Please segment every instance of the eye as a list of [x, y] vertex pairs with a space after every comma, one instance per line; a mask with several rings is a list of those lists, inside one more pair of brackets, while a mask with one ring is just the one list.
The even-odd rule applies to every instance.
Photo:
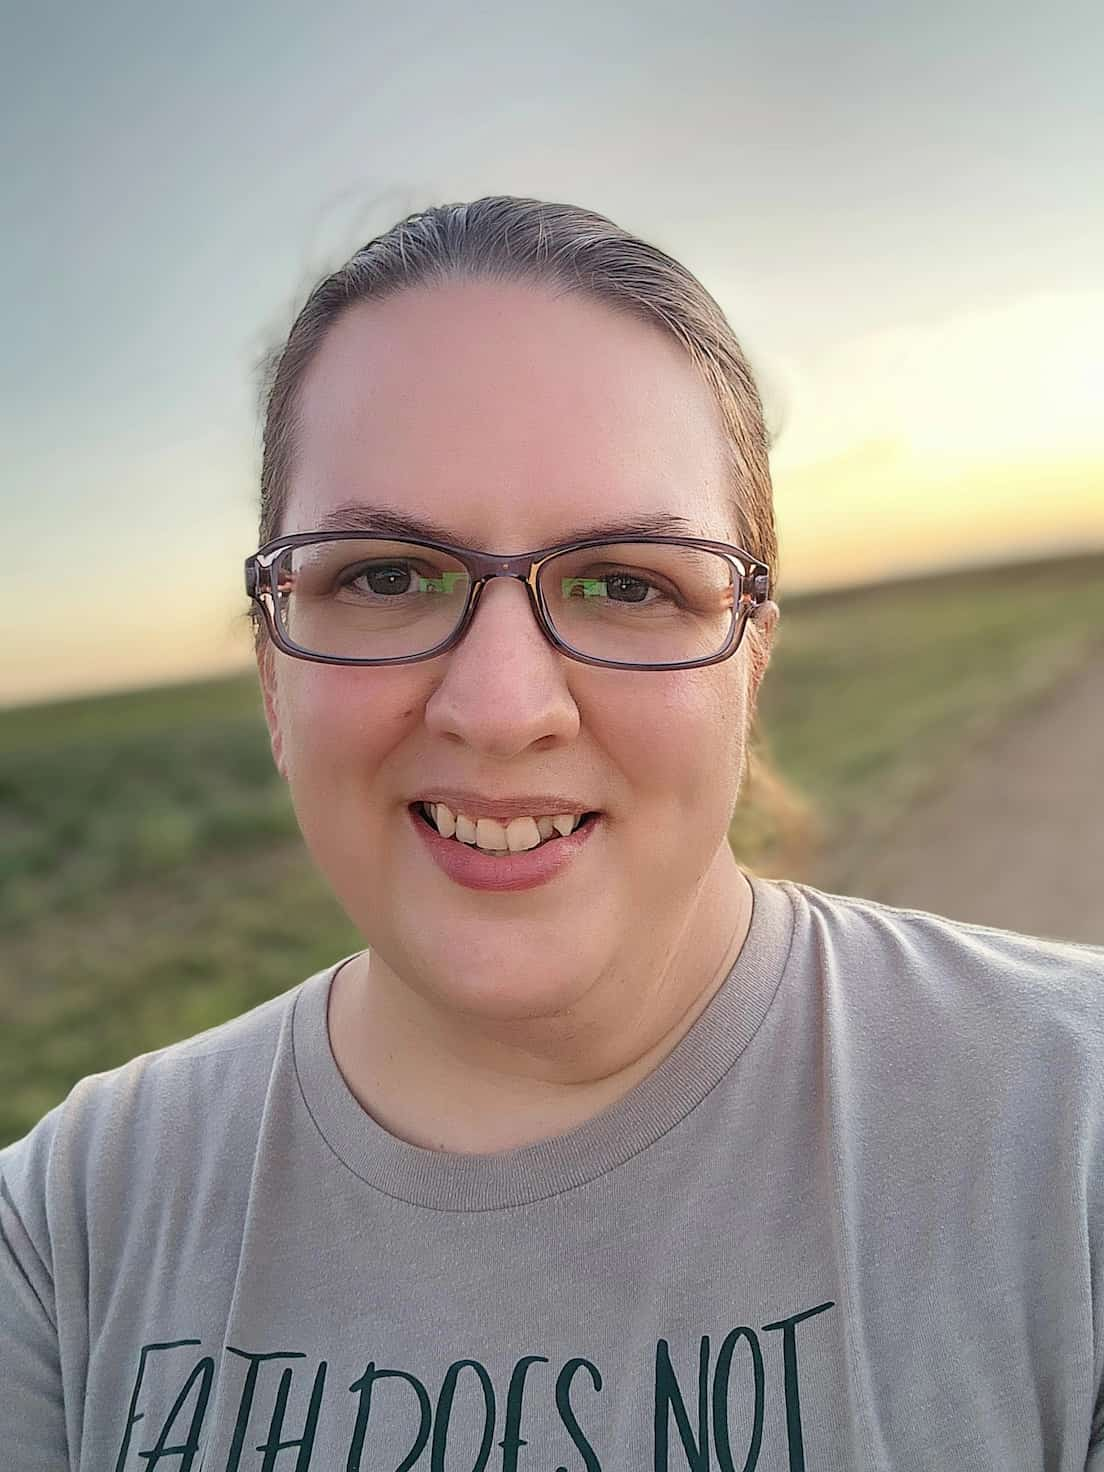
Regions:
[[644, 591], [650, 588], [661, 597], [666, 596], [658, 586], [649, 579], [629, 571], [619, 571], [605, 574], [605, 581], [607, 592], [614, 592], [625, 591], [627, 587], [631, 586], [641, 590], [641, 595], [629, 597], [623, 600], [630, 602], [644, 602]]
[[647, 601], [648, 605], [663, 601], [670, 601], [670, 594], [651, 577], [639, 570], [623, 568], [585, 576], [578, 576], [561, 579], [561, 593], [566, 598], [584, 598], [605, 599], [610, 602], [632, 604], [645, 604], [647, 590], [651, 589], [657, 596]]
[[413, 574], [407, 564], [400, 562], [378, 562], [361, 564], [345, 570], [338, 579], [339, 587], [349, 587], [362, 579], [366, 580], [369, 591], [376, 594], [386, 594], [403, 593], [409, 591], [409, 583], [404, 581], [412, 577], [417, 578], [417, 574]]

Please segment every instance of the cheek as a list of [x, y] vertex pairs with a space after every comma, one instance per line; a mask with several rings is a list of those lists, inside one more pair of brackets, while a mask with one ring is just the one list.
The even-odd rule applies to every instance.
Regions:
[[601, 716], [605, 747], [632, 787], [684, 812], [709, 813], [719, 810], [717, 801], [735, 800], [743, 749], [746, 720], [746, 696], [741, 669], [728, 661], [721, 675], [706, 668], [695, 679], [673, 672], [640, 677], [655, 682], [628, 692], [624, 701], [609, 700]]
[[287, 693], [285, 708], [288, 731], [289, 779], [294, 793], [326, 792], [340, 786], [347, 788], [351, 773], [368, 784], [395, 744], [402, 740], [418, 717], [418, 705], [407, 673], [301, 663], [303, 670]]

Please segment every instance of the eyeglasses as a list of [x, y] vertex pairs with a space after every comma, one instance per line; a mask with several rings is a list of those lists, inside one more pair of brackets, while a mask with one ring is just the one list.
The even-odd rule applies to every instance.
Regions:
[[644, 670], [700, 667], [721, 662], [737, 652], [750, 615], [770, 597], [770, 569], [741, 548], [722, 542], [682, 537], [649, 537], [571, 542], [507, 558], [446, 543], [337, 531], [290, 535], [270, 541], [244, 561], [246, 592], [259, 608], [275, 646], [288, 656], [335, 665], [378, 665], [408, 663], [433, 658], [456, 646], [470, 625], [481, 593], [490, 578], [506, 576], [524, 582], [539, 625], [550, 643], [568, 657], [590, 665]]

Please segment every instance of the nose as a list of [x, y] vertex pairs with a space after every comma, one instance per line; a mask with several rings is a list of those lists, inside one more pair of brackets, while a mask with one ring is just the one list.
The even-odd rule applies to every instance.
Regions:
[[547, 737], [568, 741], [578, 730], [580, 716], [566, 679], [566, 666], [573, 663], [547, 640], [538, 622], [525, 584], [515, 577], [491, 578], [483, 588], [470, 623], [460, 643], [441, 657], [443, 672], [426, 705], [426, 725], [438, 734], [454, 736], [487, 755], [508, 757]]
[[475, 649], [479, 658], [490, 653], [518, 665], [545, 662], [545, 655], [552, 656], [551, 664], [558, 663], [559, 653], [546, 637], [531, 602], [529, 590], [523, 579], [516, 576], [497, 576], [489, 579], [483, 586], [465, 634], [453, 653]]

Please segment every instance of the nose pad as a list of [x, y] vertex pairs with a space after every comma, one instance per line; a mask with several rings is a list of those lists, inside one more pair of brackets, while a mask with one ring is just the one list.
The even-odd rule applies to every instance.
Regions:
[[469, 626], [469, 633], [486, 601], [488, 595], [496, 582], [515, 583], [519, 588], [519, 598], [542, 637], [547, 643], [547, 638], [536, 609], [533, 605], [528, 584], [524, 576], [516, 574], [498, 574], [489, 578], [478, 591]]
[[[502, 614], [503, 622], [497, 633], [476, 633], [477, 648], [473, 651], [479, 668], [504, 670], [512, 661], [514, 667], [513, 673], [519, 678], [538, 680], [542, 688], [548, 676], [547, 663], [549, 657], [558, 663], [565, 657], [543, 622], [537, 598], [523, 574], [505, 574], [506, 579], [519, 584], [515, 598], [526, 605], [528, 611], [519, 606]], [[486, 597], [496, 579], [492, 577], [479, 590], [459, 645], [461, 651], [476, 630]], [[491, 644], [486, 649], [478, 642], [490, 638]]]

